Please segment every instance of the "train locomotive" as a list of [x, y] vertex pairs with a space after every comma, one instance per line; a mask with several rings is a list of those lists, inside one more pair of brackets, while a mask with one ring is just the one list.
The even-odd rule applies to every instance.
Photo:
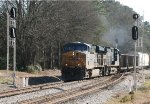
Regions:
[[68, 80], [80, 80], [85, 78], [89, 78], [93, 77], [100, 76], [108, 75], [113, 72], [113, 73], [117, 71], [119, 68], [119, 59], [120, 55], [119, 54], [119, 50], [115, 48], [109, 47], [104, 47], [90, 44], [78, 42], [71, 42], [73, 43], [69, 43], [65, 45], [64, 45], [63, 49], [64, 51], [62, 57], [62, 69], [61, 71], [63, 79], [67, 81]]
[[[95, 77], [109, 75], [113, 73], [116, 73], [124, 71], [129, 71], [133, 69], [134, 63], [134, 56], [132, 53], [128, 54], [120, 54], [119, 49], [111, 47], [106, 47], [95, 45], [85, 43], [77, 42], [73, 42], [71, 43], [66, 44], [63, 46], [62, 63], [62, 70], [61, 68], [62, 77], [64, 81], [81, 80], [86, 78], [90, 78]], [[141, 62], [143, 62], [143, 66], [149, 66], [149, 55], [146, 53], [142, 55], [145, 56], [141, 58], [141, 54], [139, 51], [136, 55], [136, 65], [140, 67], [138, 68], [141, 68]]]

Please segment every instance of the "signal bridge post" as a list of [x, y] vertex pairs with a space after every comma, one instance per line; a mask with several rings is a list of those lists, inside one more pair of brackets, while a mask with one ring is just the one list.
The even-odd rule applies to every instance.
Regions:
[[143, 50], [143, 45], [144, 31], [144, 12], [143, 15], [140, 20], [142, 20], [140, 22], [140, 26], [142, 29], [142, 34], [137, 41], [137, 45], [136, 46], [140, 48], [141, 48], [142, 52], [142, 68], [141, 66], [142, 70], [142, 81], [145, 82], [145, 78], [143, 66], [144, 64], [143, 59], [144, 61]]
[[13, 84], [16, 88], [15, 77], [16, 79], [16, 71], [15, 73], [16, 69], [16, 8], [12, 7], [10, 11], [11, 12], [7, 12], [7, 72], [9, 69], [9, 47], [12, 47], [13, 49], [13, 71], [12, 75], [13, 79]]
[[133, 14], [133, 18], [135, 21], [135, 23], [133, 27], [132, 28], [132, 38], [134, 41], [134, 49], [135, 47], [134, 56], [134, 76], [133, 74], [134, 82], [134, 86], [133, 87], [136, 92], [137, 90], [137, 83], [136, 70], [137, 72], [136, 67], [136, 42], [138, 41], [136, 41], [138, 38], [138, 19], [139, 15], [137, 14]]

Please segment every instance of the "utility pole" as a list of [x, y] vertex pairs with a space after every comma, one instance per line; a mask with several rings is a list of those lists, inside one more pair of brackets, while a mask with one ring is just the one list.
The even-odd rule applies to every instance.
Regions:
[[145, 79], [143, 66], [143, 43], [144, 31], [144, 12], [143, 14], [143, 19], [142, 17], [143, 23], [143, 27], [142, 38], [141, 36], [142, 40], [141, 38], [142, 51], [142, 78], [144, 83], [145, 81]]
[[60, 64], [61, 60], [60, 56], [61, 58], [61, 51], [60, 42], [60, 38], [59, 40], [59, 44], [58, 42], [59, 48], [59, 60], [58, 58], [59, 62], [59, 70], [61, 66]]
[[16, 38], [14, 38], [14, 46], [13, 59], [13, 72], [14, 70], [13, 75], [13, 85], [16, 86], [16, 80], [15, 82], [16, 74]]
[[6, 14], [7, 14], [7, 73], [9, 69], [9, 16], [10, 18], [9, 13], [8, 10]]
[[133, 76], [134, 80], [134, 86], [133, 87], [136, 92], [137, 88], [137, 84], [136, 71], [136, 41], [138, 38], [138, 19], [139, 15], [137, 14], [133, 14], [133, 19], [135, 20], [135, 24], [132, 28], [132, 38], [134, 41], [134, 49], [135, 47], [134, 54], [134, 78]]

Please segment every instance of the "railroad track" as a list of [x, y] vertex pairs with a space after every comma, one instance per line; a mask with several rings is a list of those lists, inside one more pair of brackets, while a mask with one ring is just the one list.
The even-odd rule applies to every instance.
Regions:
[[0, 98], [10, 97], [11, 96], [20, 95], [20, 94], [33, 92], [41, 90], [48, 89], [50, 88], [59, 86], [63, 84], [62, 80], [61, 82], [57, 82], [44, 84], [36, 85], [22, 88], [19, 88], [11, 90], [7, 90], [0, 92]]
[[[71, 84], [78, 83], [87, 82], [91, 80], [81, 80], [82, 81], [76, 81], [64, 83], [63, 81], [50, 83], [37, 85], [27, 87], [14, 89], [8, 90], [7, 90], [0, 92], [0, 98], [10, 97], [13, 96], [22, 94], [34, 92], [43, 90], [47, 89], [56, 88], [65, 84]], [[97, 79], [92, 79], [92, 80], [96, 80]]]
[[61, 103], [69, 100], [79, 96], [84, 95], [88, 93], [90, 93], [98, 90], [101, 89], [105, 88], [111, 85], [115, 84], [120, 81], [123, 77], [124, 74], [121, 75], [123, 76], [112, 76], [109, 78], [103, 81], [95, 81], [94, 83], [94, 81], [81, 87], [78, 87], [71, 89], [56, 93], [48, 95], [41, 97], [36, 98], [27, 100], [20, 102], [20, 104], [42, 104], [40, 103], [48, 104], [52, 104]]

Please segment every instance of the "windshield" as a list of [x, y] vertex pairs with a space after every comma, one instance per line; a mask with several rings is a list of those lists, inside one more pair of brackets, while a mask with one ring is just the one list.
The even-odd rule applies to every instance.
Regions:
[[71, 51], [88, 51], [89, 50], [89, 46], [85, 45], [87, 44], [79, 43], [68, 43], [70, 44], [66, 44], [63, 49], [64, 49], [64, 52]]

